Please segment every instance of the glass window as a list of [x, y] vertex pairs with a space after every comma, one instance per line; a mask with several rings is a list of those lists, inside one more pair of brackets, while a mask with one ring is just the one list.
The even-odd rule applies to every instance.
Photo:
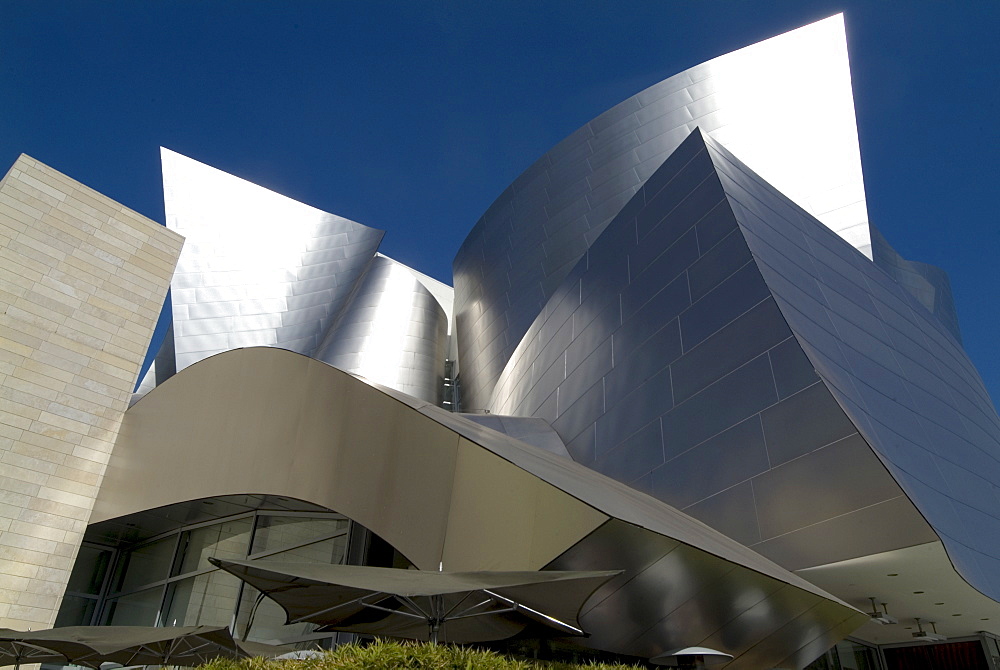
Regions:
[[106, 575], [112, 554], [112, 550], [83, 545], [80, 549], [67, 586], [67, 591], [77, 593], [95, 595], [99, 594]]
[[839, 663], [836, 647], [828, 651], [808, 665], [804, 670], [842, 670]]
[[295, 547], [342, 532], [347, 531], [348, 521], [344, 518], [324, 518], [261, 516], [259, 520], [253, 543], [251, 554]]
[[243, 639], [262, 642], [271, 642], [295, 639], [310, 633], [318, 627], [314, 624], [300, 623], [286, 626], [286, 612], [272, 600], [265, 598], [258, 601], [260, 592], [248, 584], [244, 589], [238, 611], [234, 634]]
[[347, 539], [346, 534], [337, 537], [270, 555], [265, 560], [287, 561], [292, 562], [337, 564], [344, 563]]
[[109, 600], [106, 611], [104, 625], [142, 625], [149, 626], [156, 625], [163, 591], [161, 586], [152, 588]]
[[[136, 546], [113, 549], [94, 544], [82, 546], [58, 616], [58, 625], [198, 625], [227, 626], [237, 622], [234, 632], [240, 635], [252, 623], [249, 640], [275, 641], [300, 638], [316, 630], [313, 624], [284, 625], [286, 614], [271, 600], [262, 601], [251, 615], [258, 592], [228, 573], [215, 569], [206, 559], [216, 557], [243, 560], [251, 552], [279, 560], [333, 564], [345, 563], [350, 522], [340, 515], [298, 516], [248, 514], [205, 525], [177, 529], [168, 535]], [[301, 643], [313, 647], [314, 640]]]
[[188, 626], [195, 625], [228, 626], [231, 622], [239, 594], [240, 579], [219, 570], [174, 582], [168, 586], [163, 624], [170, 626]]
[[146, 584], [163, 580], [168, 577], [173, 558], [176, 541], [176, 536], [170, 536], [136, 548], [126, 553], [118, 564], [114, 592], [125, 592], [134, 590]]
[[180, 544], [180, 560], [176, 574], [183, 574], [197, 570], [210, 569], [214, 566], [207, 562], [208, 557], [242, 560], [246, 557], [246, 551], [252, 527], [252, 516], [192, 530], [182, 533]]
[[80, 596], [66, 595], [63, 599], [55, 624], [57, 627], [81, 625], [91, 625], [94, 612], [99, 601], [95, 598], [88, 598]]
[[842, 670], [880, 670], [880, 665], [876, 650], [870, 647], [847, 640], [844, 640], [836, 645], [836, 651], [838, 652]]

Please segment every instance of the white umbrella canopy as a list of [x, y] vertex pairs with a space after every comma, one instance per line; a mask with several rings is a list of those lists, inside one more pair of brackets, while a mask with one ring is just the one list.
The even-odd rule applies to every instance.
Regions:
[[529, 626], [540, 626], [565, 635], [585, 635], [577, 619], [582, 605], [597, 588], [621, 571], [437, 572], [340, 565], [222, 560], [211, 558], [212, 563], [245, 581], [279, 604], [286, 612], [289, 624], [304, 621], [320, 624], [322, 629], [436, 641], [440, 638], [455, 642], [473, 642], [504, 639], [520, 632]]

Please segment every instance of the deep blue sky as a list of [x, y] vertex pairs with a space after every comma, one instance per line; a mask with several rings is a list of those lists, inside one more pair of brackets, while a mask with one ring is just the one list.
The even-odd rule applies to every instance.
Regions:
[[870, 217], [903, 256], [941, 266], [951, 274], [967, 349], [996, 401], [1000, 399], [1000, 356], [995, 349], [1000, 325], [1000, 223], [996, 214], [1000, 169], [1000, 2], [654, 1], [410, 2], [291, 0], [189, 1], [0, 0], [0, 163], [5, 169], [22, 151], [156, 220], [164, 221], [157, 146], [162, 145], [307, 203], [387, 231], [381, 251], [450, 284], [452, 258], [469, 229], [497, 195], [525, 168], [562, 138], [615, 103], [660, 80], [707, 59], [841, 11], [845, 11]]

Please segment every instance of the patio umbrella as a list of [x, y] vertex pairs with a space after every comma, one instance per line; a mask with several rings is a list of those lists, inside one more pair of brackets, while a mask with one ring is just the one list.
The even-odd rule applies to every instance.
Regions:
[[260, 561], [238, 561], [209, 558], [210, 562], [245, 581], [279, 604], [287, 613], [287, 623], [310, 622], [320, 624], [322, 629], [436, 641], [441, 637], [453, 642], [472, 642], [502, 639], [515, 635], [530, 625], [540, 625], [568, 635], [585, 635], [577, 619], [582, 605], [597, 588], [620, 571], [561, 572], [552, 571], [498, 572], [437, 572], [358, 566]]
[[63, 664], [68, 663], [70, 655], [91, 653], [93, 650], [85, 646], [69, 642], [61, 643], [51, 643], [45, 640], [34, 639], [35, 633], [2, 628], [0, 632], [0, 666], [14, 665], [16, 669], [23, 663], [33, 664], [38, 663], [54, 663]]
[[708, 648], [695, 646], [671, 650], [650, 659], [651, 663], [655, 665], [664, 665], [695, 670], [702, 670], [708, 665], [727, 663], [733, 659], [733, 655]]
[[61, 657], [53, 661], [44, 661], [32, 658], [30, 662], [68, 662], [95, 667], [108, 662], [129, 665], [198, 665], [216, 657], [244, 658], [255, 654], [241, 648], [233, 639], [228, 628], [203, 626], [181, 627], [114, 626], [71, 626], [32, 632], [16, 633], [20, 642], [56, 652]]

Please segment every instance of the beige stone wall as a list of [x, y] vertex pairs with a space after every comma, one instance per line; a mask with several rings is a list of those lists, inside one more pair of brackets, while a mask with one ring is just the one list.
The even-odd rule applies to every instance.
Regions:
[[66, 584], [184, 239], [180, 236], [29, 157], [21, 156], [0, 183], [0, 627], [39, 629], [53, 624]]

